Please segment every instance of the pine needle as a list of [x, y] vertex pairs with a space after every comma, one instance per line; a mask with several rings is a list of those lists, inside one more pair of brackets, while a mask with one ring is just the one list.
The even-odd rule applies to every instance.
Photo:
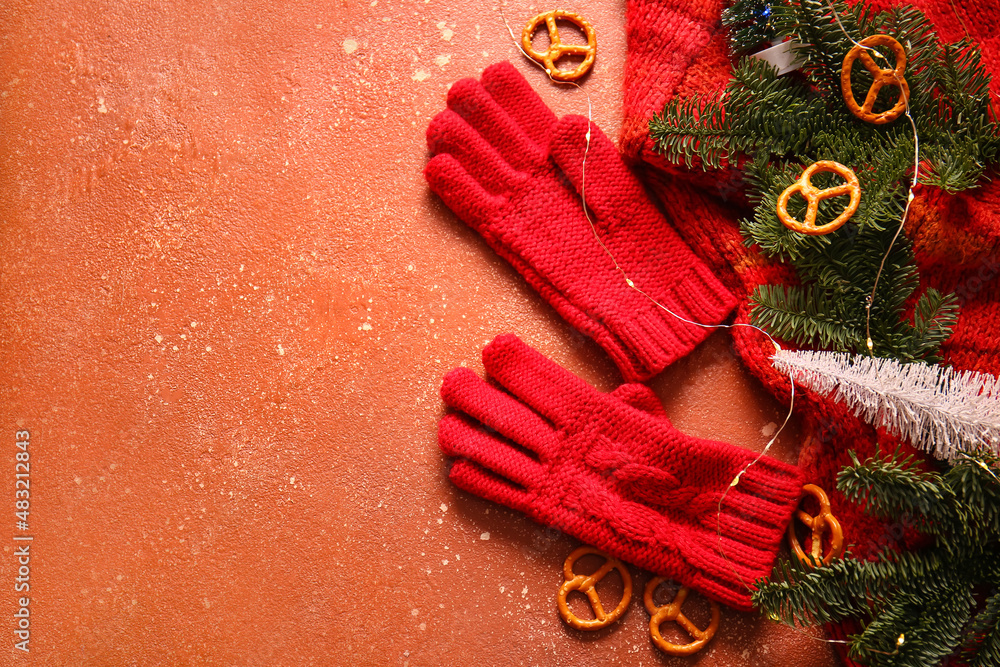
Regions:
[[946, 367], [920, 363], [903, 364], [894, 360], [834, 352], [779, 350], [772, 359], [775, 368], [784, 373], [792, 373], [796, 380], [808, 388], [843, 402], [857, 415], [941, 459], [952, 461], [963, 452], [973, 452], [984, 446], [1000, 452], [1000, 379], [988, 374], [968, 371], [958, 372]]

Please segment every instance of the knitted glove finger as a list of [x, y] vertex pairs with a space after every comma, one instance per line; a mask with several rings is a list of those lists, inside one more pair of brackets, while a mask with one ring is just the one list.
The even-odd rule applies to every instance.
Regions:
[[479, 81], [467, 77], [456, 82], [448, 92], [448, 108], [460, 116], [488, 142], [492, 145], [505, 161], [518, 170], [530, 172], [543, 168], [547, 162], [545, 146], [534, 141], [531, 136], [487, 91]]
[[438, 434], [440, 447], [446, 455], [460, 457], [471, 461], [524, 488], [536, 486], [540, 483], [544, 470], [538, 462], [501, 439], [485, 432], [466, 419], [456, 414], [449, 414], [440, 420]]
[[[515, 171], [489, 142], [462, 117], [450, 109], [433, 118], [427, 133], [429, 148], [437, 154], [426, 168], [426, 176], [433, 190], [463, 219], [483, 235], [493, 249], [516, 268], [542, 296], [552, 304], [569, 323], [613, 352], [616, 362], [627, 367], [640, 365], [594, 314], [578, 307], [579, 297], [573, 293], [568, 296], [548, 279], [564, 273], [570, 252], [575, 253], [574, 264], [583, 265], [603, 260], [602, 254], [588, 228], [563, 228], [561, 237], [552, 237], [551, 220], [532, 222], [531, 217], [519, 218], [508, 214], [533, 202], [512, 201], [516, 187], [534, 189], [547, 184], [526, 181], [523, 172]], [[502, 102], [511, 107], [528, 100], [517, 112], [529, 131], [538, 132], [555, 118], [514, 68], [508, 64], [504, 67], [490, 68], [487, 83]], [[497, 102], [491, 99], [477, 82], [465, 79], [451, 100], [451, 104], [462, 109], [472, 119], [502, 115]], [[572, 215], [583, 216], [573, 193], [555, 181], [536, 195]], [[554, 239], [543, 246], [565, 248], [563, 255], [540, 252], [539, 235]], [[492, 224], [506, 213], [508, 217], [506, 235]], [[543, 120], [533, 124], [525, 119], [543, 109]], [[510, 195], [506, 199], [484, 197], [483, 190]], [[584, 238], [566, 238], [566, 232], [582, 233]], [[459, 166], [443, 159], [444, 154], [455, 159]], [[524, 257], [535, 257], [535, 264]], [[551, 265], [556, 259], [561, 265]], [[579, 285], [585, 291], [590, 287]]]
[[461, 411], [502, 436], [538, 454], [545, 454], [554, 450], [557, 445], [552, 427], [523, 403], [490, 385], [468, 368], [457, 368], [446, 374], [440, 394], [448, 407]]
[[449, 479], [460, 488], [486, 499], [511, 508], [522, 513], [530, 515], [532, 498], [530, 493], [513, 485], [471, 461], [460, 459], [454, 462], [449, 473]]
[[507, 194], [524, 183], [525, 175], [511, 167], [500, 155], [492, 145], [488, 142], [459, 115], [450, 110], [445, 110], [434, 117], [428, 127], [426, 134], [428, 147], [433, 155], [447, 154], [453, 156], [471, 176], [489, 192], [495, 194]]
[[541, 146], [547, 145], [551, 137], [552, 130], [557, 122], [557, 117], [547, 106], [513, 65], [507, 61], [502, 61], [486, 68], [481, 77], [482, 86], [490, 95], [514, 120], [534, 142]]
[[[620, 440], [622, 431], [630, 430], [629, 447], [600, 451], [619, 463], [627, 459], [639, 467], [617, 478], [628, 485], [637, 498], [649, 502], [677, 482], [665, 482], [658, 470], [674, 470], [679, 483], [688, 485], [693, 477], [719, 491], [699, 494], [697, 504], [690, 498], [659, 498], [662, 504], [688, 504], [697, 514], [716, 509], [724, 491], [740, 504], [740, 499], [764, 498], [769, 500], [754, 503], [753, 514], [734, 510], [722, 529], [727, 537], [739, 536], [761, 525], [780, 522], [783, 510], [801, 495], [801, 483], [789, 483], [790, 478], [799, 479], [788, 465], [763, 456], [741, 477], [737, 487], [729, 488], [737, 472], [757, 458], [753, 453], [719, 441], [691, 439], [676, 431], [664, 414], [635, 408], [614, 394], [604, 394], [529, 346], [513, 334], [497, 336], [483, 351], [484, 366], [488, 374], [515, 396], [504, 407], [505, 413], [518, 415], [514, 421], [537, 419], [536, 413], [550, 422], [556, 431], [575, 432], [583, 428], [599, 439], [609, 437]], [[532, 437], [535, 443], [546, 429], [536, 421], [528, 435], [515, 436], [509, 426], [497, 428], [497, 416], [488, 414], [491, 410], [479, 410], [490, 426], [535, 451], [544, 451], [526, 441]], [[518, 399], [534, 410], [517, 414], [514, 405]], [[599, 423], [589, 421], [596, 410], [605, 415]], [[557, 435], [552, 435], [549, 448], [557, 447]], [[655, 396], [647, 394], [643, 400], [659, 403]], [[625, 389], [623, 394], [637, 393], [635, 389]]]
[[442, 199], [446, 206], [470, 226], [489, 240], [493, 240], [491, 226], [499, 215], [503, 200], [501, 196], [491, 194], [484, 189], [477, 179], [470, 175], [455, 157], [445, 153], [433, 157], [425, 168], [424, 175], [432, 191]]
[[566, 428], [576, 422], [584, 405], [589, 401], [598, 399], [600, 393], [587, 383], [527, 345], [513, 334], [497, 336], [483, 351], [483, 362], [487, 374], [558, 429]]

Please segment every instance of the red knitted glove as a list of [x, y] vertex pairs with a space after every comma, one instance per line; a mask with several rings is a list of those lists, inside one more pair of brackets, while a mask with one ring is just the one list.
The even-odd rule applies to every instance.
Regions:
[[650, 391], [627, 384], [615, 394], [603, 394], [510, 335], [497, 337], [483, 352], [484, 367], [510, 394], [489, 385], [468, 369], [459, 368], [446, 375], [441, 393], [447, 404], [465, 414], [449, 413], [439, 423], [439, 445], [447, 455], [461, 457], [451, 467], [450, 478], [459, 487], [522, 512], [539, 523], [552, 526], [630, 562], [693, 587], [726, 604], [743, 609], [750, 608], [750, 585], [759, 577], [770, 575], [778, 546], [799, 499], [803, 482], [799, 469], [764, 456], [743, 474], [738, 485], [730, 488], [731, 479], [756, 456], [751, 452], [727, 444], [690, 437], [674, 429], [664, 414], [652, 414]]
[[[688, 248], [651, 203], [642, 186], [623, 164], [615, 147], [596, 126], [590, 125], [590, 145], [587, 151], [588, 120], [572, 115], [558, 121], [513, 66], [505, 62], [486, 68], [480, 83], [470, 78], [456, 82], [449, 92], [448, 109], [435, 117], [426, 133], [433, 156], [424, 173], [431, 187], [460, 218], [479, 232], [496, 252], [509, 261], [570, 324], [598, 342], [608, 352], [628, 380], [646, 380], [689, 351], [709, 334], [709, 330], [682, 322], [631, 289], [595, 235], [595, 230], [624, 271], [651, 296], [684, 318], [709, 325], [722, 321], [734, 305], [733, 297]], [[580, 191], [585, 192], [593, 229], [581, 204]], [[586, 172], [584, 180], [581, 167], [586, 153]]]

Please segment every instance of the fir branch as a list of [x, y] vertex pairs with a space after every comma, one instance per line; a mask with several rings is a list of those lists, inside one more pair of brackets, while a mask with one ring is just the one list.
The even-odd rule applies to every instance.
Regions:
[[1000, 526], [1000, 475], [992, 469], [997, 467], [997, 457], [985, 451], [981, 451], [975, 457], [964, 454], [957, 459], [954, 465], [945, 475], [945, 483], [968, 502], [959, 507], [959, 514], [952, 525], [957, 527], [955, 537], [963, 543], [978, 550], [995, 570], [983, 569], [982, 578], [995, 579], [1000, 573], [1000, 553], [996, 553], [990, 558], [986, 558], [987, 552], [1000, 550], [1000, 544], [989, 544], [989, 537], [995, 530], [991, 527]]
[[[803, 62], [802, 71], [812, 84], [816, 86], [824, 96], [839, 96], [840, 87], [839, 72], [844, 56], [853, 45], [850, 35], [859, 40], [864, 35], [871, 16], [862, 2], [852, 8], [841, 0], [802, 0], [788, 3], [788, 11], [779, 12], [775, 19], [776, 32], [780, 36], [790, 37], [803, 46], [797, 54]], [[839, 18], [840, 24], [835, 20], [831, 5]], [[841, 29], [841, 24], [847, 34]]]
[[861, 330], [845, 320], [842, 312], [837, 312], [835, 303], [830, 301], [822, 289], [817, 285], [807, 286], [759, 285], [751, 295], [751, 323], [766, 330], [779, 339], [794, 341], [801, 344], [811, 344], [843, 350], [853, 350], [859, 348], [863, 339]]
[[926, 531], [935, 532], [955, 519], [954, 498], [937, 473], [920, 471], [915, 465], [911, 456], [902, 460], [874, 457], [862, 463], [851, 453], [853, 464], [841, 470], [837, 477], [837, 487], [848, 500], [862, 505], [868, 513], [887, 518], [896, 518], [907, 512], [916, 513], [919, 527]]
[[985, 171], [985, 164], [978, 159], [979, 145], [969, 138], [956, 139], [950, 146], [929, 146], [924, 152], [924, 157], [928, 165], [922, 176], [922, 182], [928, 185], [940, 188], [950, 193], [957, 192], [975, 187]]
[[[832, 123], [824, 105], [802, 84], [788, 77], [779, 77], [775, 68], [767, 62], [745, 57], [734, 69], [732, 80], [721, 97], [676, 99], [666, 106], [662, 114], [654, 115], [649, 124], [650, 136], [656, 141], [658, 150], [670, 160], [691, 167], [699, 163], [704, 167], [716, 168], [740, 155], [750, 155], [763, 146], [772, 154], [796, 154], [808, 151], [810, 137]], [[739, 109], [740, 113], [728, 113], [725, 109]]]
[[[872, 666], [931, 667], [960, 649], [970, 665], [995, 665], [1000, 604], [996, 590], [1000, 576], [1000, 480], [993, 469], [1000, 459], [992, 454], [965, 455], [945, 474], [921, 472], [910, 457], [903, 460], [875, 457], [862, 463], [852, 454], [854, 464], [840, 473], [837, 486], [850, 498], [861, 500], [881, 514], [925, 518], [917, 524], [927, 528], [933, 520], [934, 545], [915, 551], [887, 552], [878, 561], [859, 561], [849, 556], [815, 569], [797, 563], [779, 562], [770, 580], [758, 580], [752, 601], [764, 612], [786, 623], [808, 625], [852, 617], [862, 623], [862, 633], [851, 637], [850, 654]], [[977, 614], [973, 591], [985, 584], [994, 587], [993, 596]]]
[[781, 350], [774, 355], [772, 362], [779, 371], [792, 374], [795, 379], [806, 387], [845, 403], [857, 415], [869, 422], [903, 438], [939, 458], [953, 460], [962, 452], [971, 452], [983, 447], [1000, 448], [1000, 380], [986, 373], [957, 372], [945, 367], [917, 363], [901, 365], [898, 361], [837, 353]]
[[924, 359], [930, 362], [937, 361], [936, 352], [950, 336], [958, 318], [957, 298], [953, 295], [944, 295], [930, 287], [918, 300], [915, 307], [913, 329], [916, 335], [912, 340], [908, 356], [913, 359]]
[[718, 168], [723, 158], [729, 155], [735, 134], [723, 113], [721, 102], [716, 99], [704, 100], [696, 96], [686, 100], [676, 99], [671, 107], [666, 107], [662, 115], [654, 116], [650, 123], [650, 136], [656, 140], [658, 148], [670, 161], [683, 162], [689, 168], [695, 165], [698, 159], [705, 167]]
[[[960, 645], [963, 627], [970, 617], [973, 600], [967, 585], [954, 582], [954, 586], [946, 592], [931, 596], [902, 595], [897, 608], [888, 609], [867, 627], [865, 632], [852, 646], [851, 655], [860, 658], [868, 664], [937, 666]], [[886, 659], [871, 650], [885, 650], [887, 644], [890, 651], [895, 646], [899, 653]], [[868, 629], [874, 625], [881, 631], [867, 637]], [[904, 641], [898, 644], [899, 637]]]
[[790, 625], [808, 625], [829, 623], [866, 614], [868, 610], [869, 600], [879, 595], [884, 595], [885, 591], [869, 589], [870, 583], [875, 579], [864, 572], [871, 564], [851, 559], [838, 559], [821, 568], [813, 568], [795, 559], [779, 561], [770, 579], [760, 579], [755, 584], [752, 599], [754, 606], [763, 609], [774, 618]]
[[966, 639], [962, 648], [962, 657], [968, 667], [994, 667], [1000, 664], [1000, 592], [996, 592], [988, 598], [983, 608], [974, 618], [966, 634]]

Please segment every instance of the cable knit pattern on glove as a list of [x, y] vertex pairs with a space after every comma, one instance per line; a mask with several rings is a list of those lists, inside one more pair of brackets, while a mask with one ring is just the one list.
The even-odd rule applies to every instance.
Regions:
[[672, 427], [649, 388], [629, 384], [609, 395], [600, 392], [510, 335], [496, 338], [482, 353], [486, 372], [510, 393], [494, 388], [468, 369], [459, 368], [446, 375], [441, 393], [447, 405], [458, 411], [444, 416], [439, 425], [439, 443], [446, 455], [458, 457], [449, 476], [461, 488], [520, 511], [539, 523], [554, 527], [625, 560], [695, 588], [721, 602], [742, 609], [750, 609], [750, 586], [757, 578], [769, 575], [781, 540], [800, 497], [803, 480], [797, 468], [763, 456], [730, 488], [730, 482], [756, 455], [725, 443], [689, 437]]
[[[478, 231], [497, 253], [509, 261], [570, 324], [596, 341], [609, 353], [627, 380], [646, 380], [697, 345], [711, 330], [678, 320], [629, 288], [601, 241], [630, 277], [656, 299], [682, 317], [703, 324], [717, 324], [727, 316], [736, 301], [700, 260], [693, 254], [650, 201], [636, 177], [626, 168], [613, 144], [592, 124], [584, 118], [572, 115], [558, 121], [512, 65], [503, 62], [485, 69], [481, 81], [462, 79], [450, 89], [447, 110], [435, 116], [427, 131], [428, 144], [434, 156], [424, 172], [432, 190], [464, 221]], [[580, 202], [584, 191], [593, 229]], [[586, 154], [586, 178], [581, 172]]]

